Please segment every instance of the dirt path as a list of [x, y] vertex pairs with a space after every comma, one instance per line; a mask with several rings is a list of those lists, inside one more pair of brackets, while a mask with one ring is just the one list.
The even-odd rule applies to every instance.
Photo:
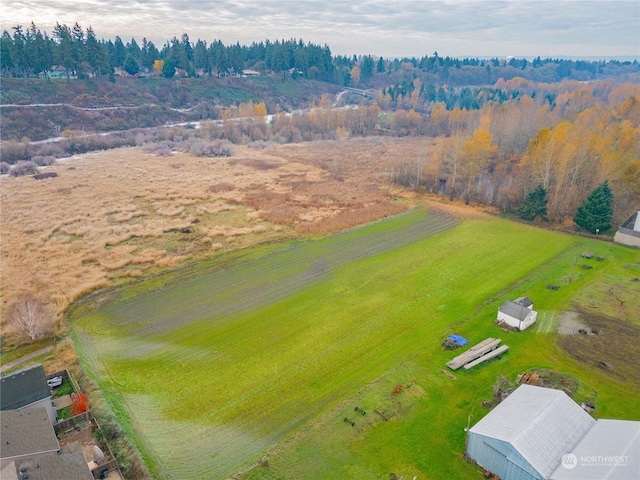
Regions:
[[23, 356], [13, 361], [7, 363], [0, 366], [0, 373], [8, 370], [22, 363], [37, 357], [43, 355], [52, 351], [54, 347], [53, 346], [49, 346], [44, 348]]

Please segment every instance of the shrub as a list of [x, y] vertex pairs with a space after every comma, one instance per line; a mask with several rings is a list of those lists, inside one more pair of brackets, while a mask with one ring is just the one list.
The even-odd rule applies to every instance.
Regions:
[[6, 162], [2, 161], [1, 163], [0, 161], [0, 174], [5, 174], [9, 172], [11, 165]]
[[33, 157], [32, 156], [31, 161], [35, 163], [39, 166], [49, 166], [54, 164], [55, 162], [55, 158], [56, 157], [52, 156], [37, 155]]
[[37, 173], [37, 167], [36, 163], [29, 161], [19, 161], [10, 169], [9, 173], [13, 176], [18, 176], [29, 175]]
[[194, 139], [189, 146], [189, 151], [192, 155], [199, 156], [217, 157], [218, 156], [231, 156], [233, 151], [233, 146], [228, 140], [218, 140], [208, 141], [200, 139]]
[[45, 173], [40, 173], [33, 175], [33, 178], [36, 180], [40, 180], [48, 178], [54, 178], [58, 176], [59, 175], [55, 172], [43, 172]]

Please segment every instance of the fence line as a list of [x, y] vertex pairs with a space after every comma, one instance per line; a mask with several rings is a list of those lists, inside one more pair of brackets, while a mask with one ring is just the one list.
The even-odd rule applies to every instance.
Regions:
[[84, 422], [88, 422], [92, 421], [94, 417], [90, 410], [74, 416], [67, 419], [62, 420], [53, 425], [56, 434], [68, 429], [73, 428], [79, 423]]

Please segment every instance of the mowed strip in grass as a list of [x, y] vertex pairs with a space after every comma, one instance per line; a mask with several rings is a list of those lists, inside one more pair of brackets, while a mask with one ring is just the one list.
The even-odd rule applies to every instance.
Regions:
[[[501, 220], [469, 221], [424, 239], [372, 256], [334, 264], [332, 259], [341, 255], [343, 236], [330, 237], [321, 252], [332, 267], [305, 288], [295, 289], [257, 310], [254, 305], [219, 318], [213, 308], [187, 323], [180, 317], [173, 328], [152, 329], [140, 318], [146, 306], [150, 317], [155, 317], [161, 297], [173, 298], [171, 288], [179, 289], [183, 304], [189, 304], [189, 290], [180, 284], [152, 294], [135, 297], [134, 321], [126, 321], [128, 299], [76, 320], [77, 331], [88, 335], [82, 348], [99, 378], [101, 385], [146, 455], [152, 469], [159, 478], [225, 478], [249, 464], [307, 424], [323, 416], [370, 383], [390, 373], [409, 358], [423, 351], [425, 344], [439, 344], [452, 325], [469, 317], [484, 301], [556, 257], [575, 241], [571, 237]], [[369, 455], [360, 455], [353, 472], [385, 473], [385, 454], [379, 452], [379, 458], [367, 466]], [[273, 271], [259, 270], [255, 273], [282, 281], [299, 270], [299, 266], [273, 265]], [[393, 231], [398, 225], [382, 222], [351, 234], [364, 239], [381, 231]], [[440, 438], [438, 448], [451, 461], [452, 440]], [[232, 295], [237, 286], [230, 285], [227, 292], [212, 291], [209, 300], [213, 306], [220, 295]], [[393, 450], [391, 454], [421, 455], [413, 449]], [[417, 458], [405, 458], [405, 463], [422, 464]], [[197, 293], [193, 304], [203, 304], [201, 293]], [[310, 473], [304, 478], [322, 478], [322, 473]]]

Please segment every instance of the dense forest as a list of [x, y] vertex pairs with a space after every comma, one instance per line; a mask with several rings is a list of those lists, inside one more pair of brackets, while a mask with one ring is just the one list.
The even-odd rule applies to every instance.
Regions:
[[501, 78], [505, 80], [520, 77], [540, 82], [556, 82], [566, 79], [585, 81], [601, 78], [619, 77], [640, 72], [638, 62], [598, 61], [540, 58], [529, 60], [523, 58], [489, 59], [440, 57], [437, 52], [421, 57], [385, 59], [381, 57], [333, 55], [328, 45], [321, 46], [295, 39], [255, 42], [248, 46], [238, 44], [224, 45], [220, 40], [192, 42], [187, 33], [169, 40], [160, 48], [144, 37], [140, 43], [134, 38], [125, 43], [118, 35], [114, 40], [99, 40], [91, 27], [85, 29], [77, 23], [71, 27], [57, 23], [51, 34], [41, 31], [33, 22], [28, 28], [18, 25], [13, 28], [13, 35], [5, 30], [0, 39], [0, 69], [3, 76], [22, 77], [47, 76], [53, 65], [63, 68], [67, 78], [92, 78], [104, 76], [113, 78], [115, 67], [130, 75], [156, 74], [169, 78], [180, 76], [216, 76], [237, 75], [248, 69], [261, 73], [275, 73], [324, 81], [346, 86], [380, 87], [389, 81], [376, 74], [384, 73], [391, 77], [400, 79], [397, 85], [385, 90], [394, 101], [398, 95], [412, 94], [412, 81], [418, 77], [423, 85], [418, 93], [425, 100], [443, 100], [442, 95], [433, 85], [491, 85]]

